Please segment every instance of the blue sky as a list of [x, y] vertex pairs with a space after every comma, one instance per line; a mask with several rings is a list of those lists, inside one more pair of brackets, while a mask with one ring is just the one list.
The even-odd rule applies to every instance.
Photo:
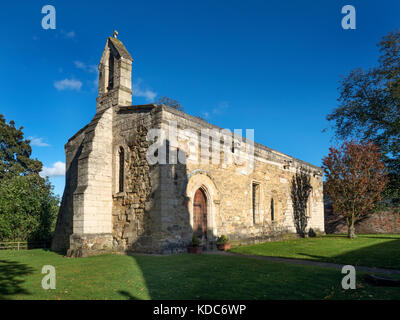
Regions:
[[[134, 104], [146, 103], [165, 95], [178, 100], [189, 114], [199, 115], [218, 126], [231, 129], [255, 129], [255, 141], [318, 166], [332, 143], [332, 131], [322, 132], [327, 126], [326, 115], [337, 105], [339, 79], [355, 67], [366, 67], [374, 65], [379, 55], [376, 45], [381, 37], [399, 26], [400, 1], [341, 1], [225, 1], [219, 0], [187, 1], [45, 1], [21, 1], [9, 1], [1, 3], [0, 20], [2, 35], [0, 55], [0, 90], [1, 96], [0, 113], [24, 128], [25, 136], [34, 139], [33, 153], [48, 169], [57, 194], [62, 195], [65, 176], [58, 176], [65, 161], [64, 146], [69, 137], [90, 121], [96, 110], [96, 68], [107, 38], [117, 29], [121, 40], [134, 58], [133, 81], [136, 92]], [[356, 30], [345, 30], [341, 28], [342, 8], [346, 3], [356, 7]], [[41, 28], [42, 6], [50, 4], [56, 8], [56, 30], [45, 30]]]

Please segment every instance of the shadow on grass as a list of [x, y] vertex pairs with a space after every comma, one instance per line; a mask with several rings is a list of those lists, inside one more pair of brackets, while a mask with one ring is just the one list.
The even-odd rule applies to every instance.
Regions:
[[117, 292], [119, 293], [125, 297], [128, 299], [126, 300], [140, 300], [128, 292], [123, 290], [121, 290]]
[[[221, 257], [203, 254], [176, 254], [160, 256], [158, 255], [150, 255], [132, 254], [130, 256], [139, 267], [141, 272], [148, 295], [153, 300], [187, 300], [216, 299], [215, 291], [221, 291], [220, 299], [226, 298], [223, 292], [226, 289], [232, 296], [232, 292], [236, 293], [241, 290], [231, 290], [243, 281], [236, 281], [228, 274], [233, 273], [236, 277], [245, 278], [244, 272], [247, 272], [247, 267], [242, 270], [233, 264], [231, 257]], [[135, 294], [135, 291], [125, 290], [117, 291], [123, 298], [121, 299], [134, 300], [145, 298]], [[223, 273], [216, 269], [218, 266], [226, 271]], [[207, 268], [210, 263], [214, 267]]]
[[[285, 263], [269, 262], [237, 257], [214, 255], [201, 255], [180, 254], [171, 256], [130, 255], [135, 262], [140, 268], [150, 299], [192, 299], [196, 300], [207, 299], [322, 299], [329, 294], [330, 290], [334, 292], [337, 297], [349, 299], [368, 298], [369, 291], [374, 289], [366, 287], [356, 294], [352, 295], [342, 293], [340, 285], [342, 277], [341, 273], [327, 268], [316, 268], [312, 266], [301, 266]], [[400, 269], [400, 239], [390, 240], [328, 257], [318, 253], [308, 252], [297, 253], [315, 261], [319, 261], [360, 266], [379, 267], [389, 269]], [[133, 300], [145, 298], [128, 289], [118, 291], [124, 299]], [[338, 239], [339, 245], [342, 240]], [[385, 293], [381, 293], [383, 298]]]
[[33, 273], [33, 269], [25, 264], [14, 261], [0, 260], [0, 300], [9, 299], [11, 295], [19, 294], [23, 294], [27, 295], [31, 294], [21, 286], [24, 281], [22, 277]]
[[[274, 300], [347, 299], [369, 299], [373, 293], [377, 297], [388, 299], [395, 299], [400, 294], [392, 289], [372, 289], [359, 278], [360, 287], [352, 292], [344, 292], [341, 286], [342, 275], [339, 271], [328, 268], [298, 265], [287, 263], [263, 261], [240, 257], [205, 254], [192, 255], [188, 254], [181, 254], [161, 257], [157, 256], [131, 256], [140, 268], [148, 294], [148, 298], [155, 300], [212, 300], [216, 299], [241, 300], [263, 300], [270, 299]], [[119, 292], [123, 298], [131, 300], [147, 298], [137, 295], [138, 290], [132, 288], [125, 291], [120, 290]], [[377, 293], [373, 290], [382, 290]]]

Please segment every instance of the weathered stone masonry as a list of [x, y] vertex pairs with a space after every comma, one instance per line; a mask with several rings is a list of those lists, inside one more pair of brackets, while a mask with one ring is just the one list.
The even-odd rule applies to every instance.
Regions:
[[[96, 114], [90, 123], [75, 134], [65, 145], [67, 174], [66, 184], [52, 245], [52, 250], [63, 251], [70, 256], [85, 256], [102, 252], [115, 251], [123, 252], [172, 253], [185, 251], [194, 233], [198, 233], [205, 249], [215, 249], [215, 240], [224, 233], [234, 242], [246, 243], [274, 239], [286, 232], [295, 232], [290, 194], [290, 180], [300, 166], [310, 171], [313, 188], [308, 208], [309, 226], [324, 232], [322, 169], [258, 144], [254, 145], [254, 169], [246, 172], [247, 158], [243, 164], [193, 161], [192, 145], [200, 142], [193, 140], [191, 134], [199, 134], [202, 129], [220, 129], [200, 119], [170, 108], [153, 104], [132, 106], [131, 87], [132, 57], [117, 38], [108, 38], [99, 66], [99, 94]], [[146, 138], [148, 131], [155, 128], [169, 131], [171, 121], [177, 124], [178, 132], [176, 141], [164, 141], [164, 147], [168, 144], [168, 154], [179, 150], [185, 154], [187, 160], [185, 164], [149, 164], [145, 157], [151, 143]], [[195, 196], [200, 189], [204, 199], [202, 204], [196, 203]], [[245, 153], [249, 141], [245, 141], [238, 147]], [[220, 141], [213, 141], [211, 147], [222, 146]]]
[[146, 160], [146, 153], [150, 142], [146, 141], [147, 130], [144, 126], [140, 126], [134, 131], [135, 135], [129, 145], [127, 159], [125, 166], [128, 170], [126, 177], [126, 191], [123, 195], [119, 195], [114, 196], [113, 207], [113, 229], [114, 247], [123, 250], [147, 251], [140, 246], [147, 247], [151, 242], [151, 231], [150, 233], [151, 220], [149, 215], [145, 213], [146, 205], [149, 201], [152, 190], [151, 186], [150, 167]]

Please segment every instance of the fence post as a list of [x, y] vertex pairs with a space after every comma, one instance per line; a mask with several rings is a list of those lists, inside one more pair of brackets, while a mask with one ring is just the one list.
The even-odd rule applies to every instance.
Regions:
[[17, 242], [17, 247], [18, 247], [17, 251], [19, 251], [19, 242]]

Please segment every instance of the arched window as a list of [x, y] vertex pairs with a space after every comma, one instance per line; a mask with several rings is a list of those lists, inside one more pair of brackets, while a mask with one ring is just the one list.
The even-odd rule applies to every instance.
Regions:
[[120, 146], [119, 153], [119, 192], [123, 192], [124, 190], [124, 149], [121, 147]]
[[270, 210], [271, 216], [271, 221], [274, 221], [274, 200], [275, 199], [271, 198]]

